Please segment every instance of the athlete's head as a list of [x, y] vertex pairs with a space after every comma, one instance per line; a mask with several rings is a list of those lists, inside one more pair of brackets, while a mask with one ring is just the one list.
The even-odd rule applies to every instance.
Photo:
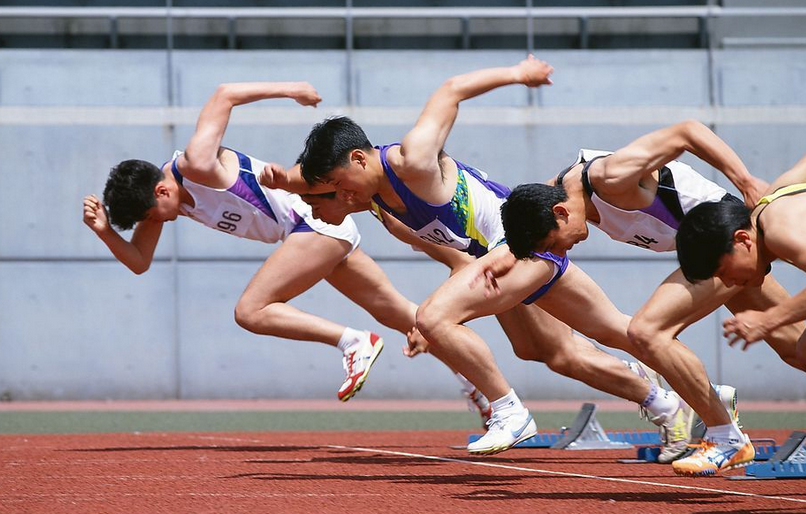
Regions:
[[681, 223], [676, 236], [677, 252], [682, 271], [687, 280], [694, 282], [714, 277], [720, 278], [727, 285], [758, 285], [763, 279], [766, 269], [759, 261], [755, 233], [751, 225], [750, 210], [736, 198], [727, 198], [718, 202], [706, 202], [696, 206], [686, 214]]
[[502, 220], [508, 246], [514, 255], [520, 259], [528, 258], [532, 252], [550, 252], [563, 256], [576, 243], [587, 238], [588, 232], [585, 221], [584, 204], [581, 212], [577, 212], [563, 185], [549, 185], [536, 183], [520, 185], [514, 189], [501, 208]]
[[166, 181], [163, 172], [156, 166], [148, 162], [139, 160], [126, 160], [112, 168], [104, 189], [103, 200], [108, 212], [111, 223], [121, 230], [128, 230], [138, 222], [147, 218], [156, 221], [168, 221], [176, 219], [179, 213], [179, 198], [177, 188]]
[[305, 142], [305, 147], [299, 159], [303, 178], [310, 184], [323, 183], [332, 184], [341, 197], [348, 201], [368, 201], [375, 192], [371, 186], [371, 179], [366, 172], [369, 155], [373, 147], [361, 127], [347, 117], [340, 116], [327, 119], [313, 127]]

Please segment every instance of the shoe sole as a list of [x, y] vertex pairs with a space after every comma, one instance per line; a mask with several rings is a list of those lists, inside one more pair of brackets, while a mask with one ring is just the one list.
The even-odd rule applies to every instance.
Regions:
[[375, 361], [383, 349], [384, 345], [383, 339], [379, 337], [373, 348], [373, 353], [370, 359], [370, 361], [365, 371], [356, 383], [356, 384], [350, 392], [340, 399], [343, 403], [352, 398], [357, 392], [359, 392], [367, 378], [372, 367]]
[[523, 434], [514, 442], [508, 445], [500, 445], [485, 449], [475, 450], [467, 450], [472, 455], [480, 455], [484, 456], [498, 454], [496, 453], [501, 453], [510, 449], [521, 442], [534, 436], [538, 433], [536, 429], [533, 433]]

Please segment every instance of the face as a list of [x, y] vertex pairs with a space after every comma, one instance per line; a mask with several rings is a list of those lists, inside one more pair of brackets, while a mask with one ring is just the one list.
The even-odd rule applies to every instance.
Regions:
[[342, 223], [348, 212], [344, 203], [335, 198], [331, 198], [321, 195], [302, 195], [302, 199], [311, 206], [313, 215], [317, 219], [333, 225], [338, 225]]
[[755, 287], [760, 286], [766, 273], [766, 269], [759, 260], [757, 248], [745, 231], [738, 231], [734, 241], [732, 253], [726, 254], [720, 258], [718, 267], [714, 276], [722, 281], [728, 286], [748, 286]]
[[581, 215], [570, 212], [564, 205], [558, 204], [555, 208], [555, 216], [558, 223], [559, 227], [549, 232], [547, 236], [541, 243], [536, 250], [540, 252], [550, 252], [563, 257], [574, 245], [588, 238], [589, 233], [584, 214]]
[[331, 185], [335, 188], [338, 198], [342, 201], [350, 203], [365, 203], [370, 201], [373, 195], [377, 193], [377, 189], [372, 182], [370, 175], [366, 169], [367, 165], [366, 154], [356, 149], [351, 155], [347, 165], [335, 167], [328, 175], [324, 183]]
[[179, 205], [179, 196], [177, 192], [171, 193], [165, 185], [161, 181], [155, 189], [156, 204], [146, 212], [145, 219], [154, 222], [164, 222], [176, 220], [180, 212]]

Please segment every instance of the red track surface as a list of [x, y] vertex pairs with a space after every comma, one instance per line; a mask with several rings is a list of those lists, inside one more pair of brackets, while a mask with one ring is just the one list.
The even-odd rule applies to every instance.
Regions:
[[[350, 513], [564, 513], [605, 513], [678, 514], [724, 512], [779, 514], [806, 512], [806, 484], [805, 480], [737, 482], [718, 477], [694, 479], [674, 476], [669, 466], [618, 464], [617, 459], [634, 457], [634, 450], [604, 451], [557, 451], [538, 449], [512, 450], [494, 457], [470, 458], [464, 451], [448, 448], [466, 441], [467, 432], [285, 432], [221, 434], [170, 433], [0, 436], [0, 513], [108, 513]], [[755, 431], [750, 436], [784, 439], [789, 431]]]

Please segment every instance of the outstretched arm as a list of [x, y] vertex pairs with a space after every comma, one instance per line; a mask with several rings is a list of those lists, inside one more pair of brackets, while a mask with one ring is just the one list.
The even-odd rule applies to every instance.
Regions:
[[227, 182], [225, 170], [219, 158], [221, 144], [233, 107], [265, 99], [280, 98], [290, 98], [304, 106], [316, 106], [322, 99], [310, 84], [303, 82], [251, 82], [224, 84], [220, 85], [201, 111], [197, 122], [196, 129], [187, 146], [184, 154], [178, 159], [177, 164], [181, 172], [191, 180], [209, 186], [218, 187]]
[[791, 169], [781, 175], [773, 182], [765, 193], [768, 194], [782, 187], [795, 184], [806, 183], [806, 154]]
[[552, 83], [549, 77], [553, 70], [552, 66], [531, 56], [515, 66], [484, 69], [453, 77], [445, 82], [429, 99], [413, 129], [402, 140], [400, 152], [404, 159], [404, 169], [398, 171], [399, 174], [413, 178], [417, 173], [430, 174], [438, 169], [438, 158], [457, 116], [460, 102], [477, 96], [499, 87], [511, 84], [523, 84], [532, 88]]
[[99, 199], [94, 195], [89, 195], [84, 198], [83, 205], [84, 209], [83, 214], [84, 223], [104, 242], [114, 256], [134, 273], [139, 275], [148, 270], [153, 259], [153, 255], [161, 233], [163, 222], [158, 222], [147, 219], [138, 222], [134, 230], [131, 241], [127, 241], [110, 226], [105, 208]]
[[710, 129], [698, 121], [689, 120], [653, 132], [637, 139], [605, 159], [602, 159], [601, 176], [598, 186], [604, 194], [615, 195], [623, 194], [638, 186], [641, 180], [687, 151], [695, 155], [723, 173], [741, 192], [748, 206], [754, 206], [768, 184], [752, 176], [736, 153]]

